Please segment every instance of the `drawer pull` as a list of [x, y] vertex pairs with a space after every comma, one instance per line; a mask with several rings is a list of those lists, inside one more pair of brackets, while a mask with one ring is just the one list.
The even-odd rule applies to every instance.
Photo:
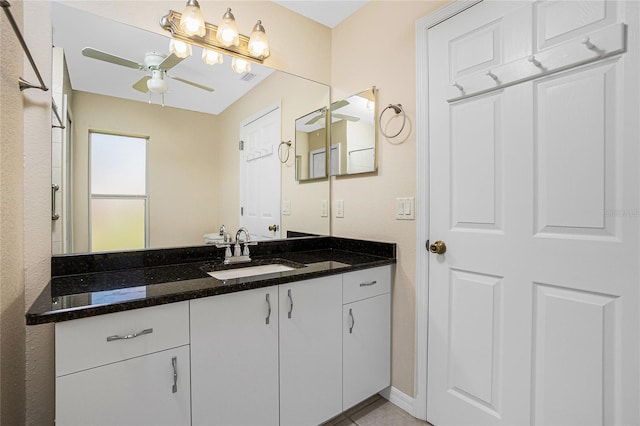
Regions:
[[377, 284], [377, 282], [376, 280], [372, 280], [374, 281], [360, 283], [360, 287], [371, 286]]
[[172, 393], [177, 393], [177, 381], [178, 377], [177, 370], [177, 357], [175, 356], [173, 357], [172, 357], [173, 377]]
[[293, 306], [293, 301], [291, 293], [291, 289], [288, 289], [288, 297], [290, 304], [290, 308], [288, 312], [288, 316], [289, 320], [292, 316]]
[[141, 331], [140, 332], [122, 336], [118, 335], [109, 336], [105, 339], [109, 342], [119, 340], [126, 340], [135, 338], [143, 335], [150, 334], [153, 332], [153, 328], [149, 328]]
[[266, 319], [266, 324], [268, 325], [270, 321], [271, 310], [270, 297], [270, 296], [267, 292], [266, 297], [266, 301], [268, 308], [268, 313]]
[[351, 307], [349, 310], [349, 315], [351, 320], [351, 324], [349, 329], [349, 333], [352, 334], [353, 329], [355, 325], [355, 320], [352, 311]]

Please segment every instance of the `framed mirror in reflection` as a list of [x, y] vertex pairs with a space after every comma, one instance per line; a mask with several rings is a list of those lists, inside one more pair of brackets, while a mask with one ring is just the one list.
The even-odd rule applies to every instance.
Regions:
[[331, 165], [330, 170], [332, 176], [339, 176], [375, 172], [377, 168], [377, 131], [378, 127], [377, 98], [377, 88], [373, 87], [349, 97], [331, 104]]
[[327, 157], [326, 153], [327, 143], [327, 108], [323, 107], [305, 115], [295, 120], [295, 130], [296, 180], [301, 182], [312, 180], [327, 179]]
[[[231, 57], [225, 56], [222, 64], [208, 65], [201, 60], [202, 50], [194, 46], [192, 56], [178, 60], [169, 55], [169, 38], [120, 23], [53, 1], [51, 5], [53, 33], [52, 95], [63, 114], [65, 129], [52, 129], [52, 183], [61, 186], [55, 194], [59, 220], [52, 221], [52, 254], [91, 252], [92, 232], [111, 234], [128, 228], [126, 215], [98, 209], [92, 198], [109, 199], [128, 196], [121, 190], [92, 193], [91, 134], [141, 138], [147, 141], [146, 160], [139, 162], [146, 169], [134, 171], [145, 176], [146, 190], [136, 196], [146, 199], [146, 206], [135, 220], [144, 219], [145, 249], [202, 245], [206, 234], [209, 242], [215, 242], [222, 226], [231, 236], [251, 216], [271, 215], [269, 225], [278, 225], [276, 230], [248, 228], [254, 239], [281, 238], [292, 232], [329, 235], [329, 218], [306, 205], [318, 206], [330, 197], [328, 181], [299, 190], [295, 181], [295, 160], [293, 154], [286, 163], [276, 162], [279, 179], [248, 173], [242, 174], [241, 170], [259, 170], [259, 167], [242, 167], [241, 161], [264, 161], [277, 156], [280, 141], [295, 138], [294, 120], [309, 111], [325, 107], [330, 103], [328, 86], [257, 64], [251, 64], [251, 71], [238, 74], [231, 69]], [[260, 158], [240, 155], [240, 139], [253, 137], [248, 129], [264, 110], [271, 112], [277, 108], [278, 119], [267, 139], [247, 144], [261, 151]], [[280, 203], [262, 203], [265, 192], [287, 204], [286, 214], [281, 215]], [[115, 161], [108, 173], [127, 174], [124, 163]], [[80, 2], [78, 8], [91, 9], [91, 2]], [[131, 249], [116, 242], [111, 250]], [[267, 192], [259, 186], [266, 182], [270, 185]], [[249, 196], [241, 199], [240, 188]]]

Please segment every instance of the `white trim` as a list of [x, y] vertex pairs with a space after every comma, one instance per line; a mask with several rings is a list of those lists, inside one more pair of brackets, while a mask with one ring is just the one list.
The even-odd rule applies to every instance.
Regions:
[[[416, 209], [419, 213], [416, 217], [416, 316], [415, 397], [412, 401], [413, 410], [412, 415], [423, 420], [427, 420], [427, 370], [428, 338], [428, 253], [425, 246], [429, 236], [429, 223], [428, 219], [429, 205], [429, 173], [428, 104], [422, 101], [429, 99], [428, 80], [428, 30], [434, 26], [482, 1], [480, 0], [455, 0], [444, 7], [416, 21], [416, 156]], [[403, 408], [401, 405], [389, 399], [393, 403]]]
[[415, 417], [415, 399], [407, 395], [393, 386], [391, 386], [379, 392], [379, 395], [386, 399], [409, 414]]

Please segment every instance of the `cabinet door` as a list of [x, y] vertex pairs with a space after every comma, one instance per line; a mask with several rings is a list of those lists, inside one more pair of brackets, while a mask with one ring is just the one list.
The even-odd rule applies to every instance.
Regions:
[[269, 287], [206, 298], [191, 301], [191, 313], [192, 416], [194, 425], [275, 425], [279, 424], [278, 366], [278, 287]]
[[342, 412], [342, 340], [341, 336], [342, 282], [341, 276], [331, 276], [311, 280], [281, 285], [279, 291], [280, 307], [280, 425], [317, 425]]
[[344, 305], [343, 312], [343, 410], [349, 408], [390, 385], [390, 293]]
[[56, 425], [190, 425], [190, 384], [189, 345], [177, 348], [172, 349], [63, 376], [56, 378]]

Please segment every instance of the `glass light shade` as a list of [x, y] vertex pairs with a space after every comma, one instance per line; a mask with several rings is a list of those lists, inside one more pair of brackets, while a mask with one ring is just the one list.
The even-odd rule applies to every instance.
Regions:
[[192, 48], [190, 44], [177, 40], [171, 38], [169, 48], [169, 52], [180, 58], [185, 58], [191, 56], [192, 52]]
[[243, 73], [247, 73], [251, 71], [251, 66], [249, 62], [243, 59], [238, 58], [234, 57], [232, 60], [232, 68], [235, 72], [240, 74]]
[[266, 57], [270, 55], [268, 38], [267, 38], [264, 27], [262, 25], [260, 20], [258, 20], [252, 31], [248, 45], [248, 49], [251, 56], [258, 57]]
[[188, 36], [204, 36], [206, 32], [205, 23], [202, 13], [197, 0], [189, 0], [184, 10], [181, 15], [180, 23], [180, 27]]
[[223, 55], [220, 53], [213, 50], [207, 49], [203, 49], [202, 54], [202, 59], [204, 63], [210, 65], [214, 65], [223, 63]]
[[166, 93], [168, 89], [168, 85], [167, 81], [163, 79], [161, 75], [156, 75], [156, 71], [153, 72], [153, 77], [147, 80], [147, 86], [150, 91], [157, 94], [162, 94]]
[[237, 46], [240, 44], [239, 39], [239, 33], [235, 19], [231, 12], [231, 8], [228, 8], [226, 13], [224, 14], [221, 22], [217, 29], [216, 35], [216, 39], [222, 44], [227, 47], [233, 46]]

